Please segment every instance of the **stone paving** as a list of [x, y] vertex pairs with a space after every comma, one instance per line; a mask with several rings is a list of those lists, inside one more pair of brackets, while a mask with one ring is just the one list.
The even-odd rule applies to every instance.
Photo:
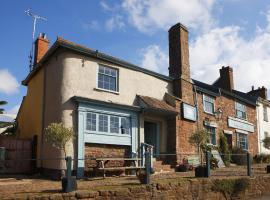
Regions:
[[[0, 200], [8, 197], [12, 197], [16, 196], [21, 197], [26, 194], [48, 194], [57, 193], [61, 192], [61, 182], [59, 181], [46, 180], [39, 176], [16, 176], [10, 177], [1, 175], [0, 178]], [[110, 177], [105, 179], [101, 178], [91, 178], [78, 181], [78, 189], [81, 190], [93, 189], [94, 190], [99, 190], [103, 188], [122, 186], [140, 185], [137, 177], [131, 176], [125, 177]], [[219, 169], [211, 171], [211, 178], [224, 177], [231, 177], [246, 176], [246, 166], [231, 166], [233, 167]], [[181, 177], [194, 178], [194, 171], [191, 172], [172, 172], [155, 174], [150, 178], [153, 182], [161, 180], [183, 178]], [[267, 175], [264, 169], [266, 165], [253, 165], [254, 171], [254, 176], [265, 174], [263, 175]]]

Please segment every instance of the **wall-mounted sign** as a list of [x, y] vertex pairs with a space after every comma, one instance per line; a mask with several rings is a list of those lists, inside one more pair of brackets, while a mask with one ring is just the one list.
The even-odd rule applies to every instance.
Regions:
[[197, 120], [196, 107], [185, 103], [182, 103], [183, 114], [183, 118], [190, 120], [195, 121]]
[[232, 128], [236, 128], [242, 130], [250, 132], [254, 132], [254, 126], [253, 124], [243, 120], [231, 117], [228, 117], [228, 126]]

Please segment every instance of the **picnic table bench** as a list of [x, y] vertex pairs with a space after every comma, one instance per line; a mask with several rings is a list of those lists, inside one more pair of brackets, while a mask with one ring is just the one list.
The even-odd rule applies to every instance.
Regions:
[[[103, 176], [105, 179], [106, 175], [106, 171], [114, 171], [125, 170], [123, 171], [130, 170], [136, 170], [136, 171], [143, 168], [144, 167], [139, 166], [139, 161], [142, 159], [138, 158], [96, 158], [97, 166], [97, 170], [103, 171]], [[108, 161], [129, 161], [131, 164], [131, 166], [111, 167], [105, 167], [106, 163], [110, 162]]]
[[188, 156], [187, 159], [188, 164], [194, 166], [192, 167], [196, 167], [200, 165], [201, 163], [200, 164], [200, 160], [199, 156], [194, 156], [196, 155], [192, 156]]

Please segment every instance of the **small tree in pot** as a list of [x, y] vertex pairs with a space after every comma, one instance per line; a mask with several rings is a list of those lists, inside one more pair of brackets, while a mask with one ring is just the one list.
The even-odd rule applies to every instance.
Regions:
[[[74, 133], [72, 129], [64, 127], [62, 123], [51, 123], [45, 130], [45, 138], [46, 142], [50, 144], [52, 146], [63, 151], [64, 153], [65, 158], [67, 157], [66, 146], [69, 141], [74, 138]], [[63, 191], [69, 192], [71, 190], [76, 189], [77, 186], [75, 177], [63, 177], [63, 175], [61, 175], [62, 177], [62, 183]]]
[[206, 168], [207, 167], [203, 166], [203, 155], [205, 150], [207, 146], [207, 142], [209, 138], [209, 133], [204, 130], [198, 130], [192, 134], [189, 139], [189, 143], [193, 145], [197, 148], [197, 151], [200, 157], [200, 161], [201, 165], [195, 168], [195, 176], [198, 177], [202, 177], [206, 176]]

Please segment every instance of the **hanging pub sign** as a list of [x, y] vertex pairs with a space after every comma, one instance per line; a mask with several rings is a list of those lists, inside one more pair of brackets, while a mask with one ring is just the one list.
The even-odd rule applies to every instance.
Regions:
[[189, 119], [187, 120], [195, 121], [197, 120], [196, 107], [185, 103], [182, 103], [182, 108], [183, 112], [182, 114], [184, 119]]

